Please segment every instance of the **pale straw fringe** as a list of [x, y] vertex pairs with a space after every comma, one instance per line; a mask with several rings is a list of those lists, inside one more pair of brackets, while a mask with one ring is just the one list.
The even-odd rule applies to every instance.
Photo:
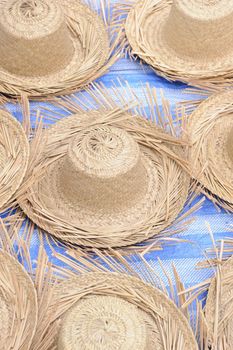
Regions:
[[[36, 326], [37, 320], [37, 304], [36, 293], [31, 279], [16, 261], [18, 257], [18, 253], [14, 246], [15, 240], [10, 238], [8, 231], [1, 218], [0, 220], [0, 243], [1, 251], [0, 288], [1, 294], [9, 303], [8, 307], [11, 312], [10, 327], [10, 331], [4, 339], [4, 343], [1, 343], [1, 350], [8, 350], [13, 349], [22, 350], [29, 350]], [[18, 239], [18, 232], [14, 232], [14, 238]], [[1, 330], [3, 334], [4, 325], [1, 325]], [[22, 242], [22, 247], [25, 247], [25, 242]]]
[[[40, 111], [36, 111], [36, 118], [38, 122], [37, 130], [31, 146], [32, 151], [28, 171], [29, 176], [25, 179], [24, 183], [14, 197], [15, 201], [10, 206], [17, 206], [17, 197], [21, 202], [25, 198], [28, 188], [36, 181], [37, 177], [42, 175], [48, 163], [39, 165], [35, 168], [43, 148], [40, 143], [43, 127], [49, 126], [49, 122], [57, 121], [68, 114], [80, 113], [84, 110], [101, 109], [107, 110], [111, 109], [116, 110], [120, 107], [127, 110], [129, 109], [133, 115], [142, 115], [146, 117], [148, 115], [152, 122], [156, 124], [168, 132], [165, 140], [164, 133], [162, 136], [166, 142], [179, 146], [187, 144], [187, 141], [182, 139], [181, 134], [183, 127], [183, 122], [182, 117], [178, 124], [173, 122], [170, 107], [168, 102], [162, 94], [162, 111], [159, 107], [156, 90], [150, 89], [149, 85], [142, 87], [149, 109], [148, 113], [135, 95], [135, 91], [127, 85], [125, 86], [119, 81], [121, 90], [115, 86], [111, 89], [106, 90], [104, 86], [93, 84], [92, 89], [87, 89], [88, 95], [82, 93], [78, 96], [65, 97], [61, 99], [57, 99], [56, 102], [62, 109], [61, 113], [54, 112], [47, 108]], [[182, 241], [182, 239], [171, 238], [170, 236], [183, 231], [194, 219], [189, 219], [189, 215], [198, 209], [204, 200], [202, 198], [197, 204], [184, 213], [175, 221], [173, 226], [166, 229], [154, 239], [150, 239], [142, 246], [134, 245], [126, 249], [127, 252], [137, 249], [143, 251], [152, 247], [159, 250], [162, 242], [166, 243], [171, 242]], [[24, 126], [28, 135], [34, 131], [30, 129], [30, 121], [29, 108], [27, 100], [24, 96], [22, 99], [24, 119]], [[193, 192], [197, 191], [193, 186], [190, 190], [190, 195], [187, 204], [189, 205], [196, 195]], [[180, 158], [176, 158], [179, 163], [184, 169], [188, 170], [188, 163]], [[41, 116], [43, 116], [44, 123], [42, 125]], [[169, 150], [169, 156], [174, 156]], [[38, 211], [37, 215], [42, 215]]]
[[[192, 113], [208, 98], [209, 98], [215, 94], [217, 90], [212, 88], [212, 91], [195, 89], [196, 88], [187, 88], [184, 93], [187, 94], [191, 94], [193, 99], [195, 95], [199, 98], [181, 102], [177, 106], [178, 115], [181, 114], [183, 122], [186, 126], [184, 128], [184, 132], [188, 138], [190, 136], [187, 133], [187, 127], [188, 123], [192, 120]], [[194, 180], [198, 189], [198, 192], [202, 192], [209, 200], [211, 200], [216, 207], [218, 211], [222, 209], [221, 208], [228, 212], [233, 212], [233, 204], [225, 201], [216, 195], [207, 190], [204, 186], [199, 183], [198, 180]], [[230, 186], [226, 179], [225, 183], [221, 180], [216, 184], [218, 179], [217, 174], [209, 171], [208, 174], [208, 180], [211, 184], [215, 183], [216, 189], [218, 192], [222, 190], [222, 194], [226, 193], [226, 188]], [[225, 107], [223, 111], [216, 107], [216, 119], [220, 112], [221, 113], [228, 113], [228, 108], [231, 114], [232, 105], [228, 107]], [[209, 128], [211, 122], [214, 123], [213, 116], [212, 114], [206, 124]], [[206, 171], [204, 166], [198, 177], [202, 177], [202, 172]], [[196, 154], [196, 160], [201, 152], [201, 148], [198, 154]], [[192, 162], [196, 162], [195, 158]]]
[[[210, 280], [205, 281], [191, 288], [187, 289], [180, 278], [175, 266], [173, 264], [173, 275], [167, 272], [162, 262], [159, 260], [160, 272], [149, 262], [147, 262], [145, 254], [151, 252], [148, 251], [142, 254], [133, 254], [125, 258], [120, 251], [112, 250], [108, 252], [95, 251], [94, 255], [86, 254], [80, 250], [71, 250], [64, 256], [54, 251], [53, 257], [60, 261], [59, 266], [50, 263], [42, 241], [40, 247], [37, 259], [37, 266], [35, 270], [32, 266], [35, 263], [31, 261], [29, 248], [30, 244], [28, 238], [34, 230], [34, 224], [29, 222], [23, 234], [21, 232], [21, 222], [16, 215], [4, 220], [11, 223], [10, 227], [14, 227], [14, 235], [11, 239], [7, 227], [1, 223], [2, 232], [1, 235], [1, 246], [8, 252], [14, 256], [20, 256], [22, 261], [27, 267], [34, 279], [38, 297], [39, 313], [37, 328], [30, 350], [55, 350], [54, 340], [61, 320], [54, 318], [54, 309], [49, 306], [53, 304], [53, 294], [57, 284], [65, 279], [75, 277], [87, 273], [96, 272], [121, 273], [141, 279], [146, 282], [159, 289], [174, 301], [189, 322], [201, 350], [209, 350], [210, 341], [210, 334], [208, 330], [208, 320], [206, 320], [202, 307], [202, 301], [200, 297], [208, 288]], [[167, 341], [164, 345], [166, 350], [171, 350], [172, 339], [176, 338], [176, 331], [171, 327]], [[222, 252], [222, 244], [219, 252], [210, 229], [214, 248], [219, 262], [221, 262]], [[57, 306], [61, 311], [66, 305], [66, 301], [61, 301]], [[183, 346], [179, 346], [176, 350], [184, 350]], [[230, 350], [227, 348], [224, 347], [216, 349], [221, 350]], [[214, 266], [209, 259], [210, 266]]]
[[[37, 291], [39, 312], [36, 332], [30, 350], [53, 350], [57, 349], [55, 341], [60, 323], [60, 316], [57, 318], [67, 307], [68, 295], [65, 300], [60, 300], [56, 305], [56, 312], [53, 306], [54, 292], [58, 283], [68, 278], [72, 278], [87, 273], [97, 273], [101, 272], [110, 273], [118, 273], [138, 278], [151, 285], [159, 289], [177, 305], [189, 322], [198, 340], [199, 334], [198, 324], [196, 324], [194, 315], [196, 311], [195, 303], [191, 306], [184, 309], [180, 308], [187, 299], [183, 294], [179, 296], [185, 289], [174, 265], [173, 270], [174, 277], [168, 273], [160, 261], [160, 266], [163, 272], [162, 276], [154, 268], [151, 264], [146, 261], [143, 255], [136, 254], [129, 256], [126, 260], [120, 252], [112, 250], [110, 253], [101, 253], [96, 251], [94, 256], [80, 254], [75, 260], [73, 253], [78, 253], [75, 251], [71, 251], [64, 256], [57, 253], [54, 254], [54, 258], [61, 262], [61, 266], [53, 265], [49, 262], [48, 257], [44, 249], [43, 245], [41, 245], [39, 251], [36, 270], [29, 269], [34, 277], [35, 285]], [[180, 331], [172, 321], [172, 318], [165, 326], [169, 328], [164, 328], [165, 324], [161, 321], [161, 333], [165, 332], [163, 339], [163, 343], [164, 349], [169, 350], [176, 344], [176, 350], [184, 350], [184, 345], [181, 340], [178, 347], [176, 342], [180, 336]], [[15, 230], [15, 237], [18, 249], [22, 253], [21, 257], [27, 266], [32, 266], [30, 259], [29, 252], [25, 247], [25, 242], [23, 238], [19, 236], [19, 231]], [[3, 239], [5, 247], [9, 245], [10, 239], [6, 233]], [[70, 299], [74, 295], [71, 289], [70, 294]], [[19, 227], [16, 217], [15, 227]], [[28, 231], [33, 231], [29, 224]], [[171, 280], [175, 277], [175, 285]], [[168, 287], [164, 287], [166, 279]]]
[[197, 285], [185, 290], [181, 295], [189, 293], [189, 296], [183, 305], [183, 309], [187, 307], [205, 293], [208, 292], [207, 303], [204, 309], [200, 314], [200, 321], [203, 325], [203, 331], [205, 335], [202, 340], [200, 350], [231, 350], [233, 344], [229, 342], [231, 338], [232, 341], [231, 330], [228, 326], [229, 323], [232, 323], [233, 309], [232, 299], [227, 295], [223, 295], [223, 290], [228, 291], [232, 290], [232, 286], [233, 275], [232, 266], [233, 240], [230, 238], [219, 241], [216, 242], [210, 225], [207, 221], [206, 226], [212, 242], [212, 247], [203, 252], [205, 256], [205, 260], [197, 265], [198, 268], [211, 268], [214, 274], [213, 278], [205, 280]]
[[[226, 71], [222, 71], [221, 73], [214, 71], [210, 75], [210, 71], [206, 72], [206, 76], [202, 71], [196, 71], [199, 77], [197, 78], [190, 74], [188, 69], [185, 75], [182, 71], [182, 77], [180, 72], [175, 70], [174, 66], [171, 68], [166, 65], [160, 66], [157, 63], [156, 67], [151, 66], [155, 73], [172, 82], [182, 81], [192, 86], [195, 86], [205, 90], [214, 91], [221, 90], [225, 88], [229, 88], [232, 86], [233, 78], [233, 68]], [[130, 59], [134, 61], [138, 60], [142, 66], [144, 62], [143, 59], [138, 56], [141, 54], [145, 56], [145, 52], [134, 53], [130, 45], [125, 32], [125, 25], [127, 17], [131, 9], [136, 6], [139, 0], [122, 0], [121, 3], [116, 3], [114, 6], [113, 17], [115, 26], [121, 33], [122, 38], [121, 41], [124, 42], [123, 53], [126, 57], [130, 57]], [[172, 0], [158, 0], [154, 5], [154, 11], [160, 11], [172, 3]], [[135, 20], [136, 27], [135, 36], [135, 40], [139, 40], [137, 36], [140, 31], [140, 20], [139, 19]], [[145, 4], [140, 9], [140, 16], [144, 17], [142, 12], [147, 10]], [[148, 6], [152, 6], [150, 0], [148, 0], [145, 2]], [[145, 42], [140, 43], [144, 49], [145, 47]]]

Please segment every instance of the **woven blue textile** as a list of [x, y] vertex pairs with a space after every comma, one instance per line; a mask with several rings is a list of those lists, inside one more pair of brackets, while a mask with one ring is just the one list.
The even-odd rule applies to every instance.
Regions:
[[[219, 240], [232, 235], [228, 230], [233, 223], [233, 216], [223, 211], [218, 212], [212, 203], [206, 199], [201, 209], [193, 215], [196, 219], [183, 233], [177, 235], [177, 237], [181, 237], [193, 243], [175, 243], [164, 247], [162, 251], [150, 253], [145, 257], [152, 262], [155, 266], [159, 267], [157, 259], [159, 257], [163, 262], [165, 267], [170, 271], [172, 262], [175, 264], [180, 275], [186, 286], [190, 286], [198, 283], [212, 275], [213, 271], [205, 269], [201, 270], [196, 268], [196, 264], [204, 258], [203, 253], [205, 249], [210, 247], [212, 243], [207, 228], [206, 223], [208, 222], [214, 234], [215, 239]], [[184, 91], [187, 85], [180, 83], [171, 83], [158, 76], [146, 65], [142, 65], [137, 62], [133, 62], [125, 58], [118, 61], [105, 76], [98, 80], [107, 87], [112, 86], [114, 80], [116, 86], [118, 77], [122, 81], [127, 81], [136, 91], [137, 96], [142, 100], [144, 99], [141, 84], [147, 82], [154, 87], [163, 89], [165, 97], [170, 101], [171, 107], [174, 107], [176, 103], [184, 99]], [[36, 259], [38, 248], [38, 240], [36, 231], [32, 241], [31, 252], [32, 259]], [[19, 121], [22, 118], [17, 105], [8, 104], [8, 108]], [[53, 258], [49, 246], [45, 245], [52, 261]], [[42, 103], [33, 102], [32, 107], [34, 108]], [[54, 248], [59, 251], [64, 253], [64, 248]]]

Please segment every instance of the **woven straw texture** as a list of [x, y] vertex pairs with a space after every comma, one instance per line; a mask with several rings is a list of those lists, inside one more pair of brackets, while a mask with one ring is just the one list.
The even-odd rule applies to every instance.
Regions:
[[111, 50], [107, 30], [102, 19], [86, 5], [74, 0], [0, 0], [1, 13], [0, 26], [0, 92], [14, 97], [24, 93], [37, 98], [57, 94], [64, 94], [77, 90], [104, 73], [103, 65], [107, 64]]
[[44, 169], [43, 175], [29, 188], [25, 197], [19, 200], [19, 204], [32, 221], [59, 239], [75, 244], [94, 247], [113, 247], [124, 246], [143, 241], [160, 232], [174, 221], [186, 202], [189, 186], [189, 177], [180, 165], [185, 156], [183, 148], [175, 145], [177, 140], [167, 134], [155, 125], [141, 117], [133, 117], [119, 109], [106, 112], [102, 110], [73, 115], [60, 121], [45, 131], [39, 143], [44, 146], [36, 161], [34, 168], [41, 174], [41, 169]]
[[232, 176], [233, 166], [233, 103], [233, 91], [227, 91], [222, 93], [216, 94], [205, 101], [193, 112], [189, 119], [188, 130], [192, 144], [191, 153], [191, 160], [193, 177], [199, 181], [202, 185], [214, 195], [218, 196], [221, 200], [226, 201], [228, 205], [228, 209], [232, 210], [233, 198], [233, 180]]
[[22, 182], [27, 169], [28, 162], [29, 158], [29, 145], [26, 136], [20, 123], [6, 111], [0, 109], [0, 209], [10, 200], [17, 190]]
[[32, 282], [26, 272], [16, 260], [8, 254], [0, 250], [0, 342], [2, 350], [16, 349], [19, 350], [25, 350], [29, 349], [33, 338], [37, 321], [37, 302], [36, 293]]
[[66, 350], [83, 349], [89, 350], [114, 349], [131, 349], [140, 350], [165, 349], [166, 338], [172, 330], [173, 335], [170, 340], [171, 346], [177, 346], [181, 349], [197, 350], [197, 345], [192, 331], [186, 319], [171, 300], [160, 291], [134, 277], [111, 273], [88, 273], [78, 277], [72, 278], [60, 283], [54, 288], [54, 292], [49, 310], [53, 316], [53, 322], [50, 326], [56, 336], [48, 342], [48, 349]]
[[123, 12], [128, 15], [125, 25], [126, 34], [129, 42], [132, 48], [132, 54], [138, 56], [149, 64], [155, 69], [157, 73], [168, 79], [173, 81], [180, 80], [193, 85], [204, 86], [218, 86], [230, 84], [233, 78], [233, 49], [232, 45], [233, 25], [233, 3], [227, 0], [217, 1], [208, 0], [204, 1], [176, 0], [141, 0], [137, 2], [133, 1], [129, 1], [129, 11], [123, 7]]
[[233, 262], [233, 258], [230, 258], [220, 269], [220, 275], [212, 280], [209, 290], [207, 299], [206, 308], [206, 319], [208, 323], [209, 339], [209, 343], [212, 344], [213, 342], [213, 336], [215, 331], [216, 323], [218, 326], [218, 350], [231, 350], [233, 347], [233, 319], [232, 321], [233, 304], [232, 300], [233, 296], [233, 282], [232, 278]]

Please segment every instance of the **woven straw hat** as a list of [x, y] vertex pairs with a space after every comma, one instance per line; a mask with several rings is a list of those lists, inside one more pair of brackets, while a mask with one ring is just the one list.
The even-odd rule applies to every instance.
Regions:
[[233, 91], [227, 91], [222, 93], [216, 94], [201, 103], [199, 107], [194, 111], [189, 120], [189, 132], [192, 144], [191, 153], [191, 160], [193, 177], [197, 179], [204, 187], [214, 195], [220, 198], [215, 200], [224, 205], [223, 201], [228, 202], [224, 204], [232, 211], [233, 197], [233, 117]]
[[52, 94], [63, 94], [76, 90], [96, 78], [109, 57], [110, 51], [107, 32], [103, 22], [100, 17], [87, 6], [76, 0], [0, 0], [0, 7], [1, 14], [0, 23], [0, 92], [8, 95], [17, 96], [24, 92], [33, 97], [46, 97]]
[[94, 247], [113, 247], [124, 246], [143, 241], [161, 231], [173, 222], [183, 207], [187, 198], [190, 178], [182, 166], [182, 158], [186, 157], [183, 148], [175, 138], [167, 134], [155, 125], [141, 117], [134, 117], [120, 109], [111, 111], [101, 110], [75, 114], [61, 120], [44, 132], [39, 144], [45, 147], [37, 158], [34, 168], [45, 169], [44, 173], [28, 190], [24, 198], [18, 202], [22, 208], [32, 221], [59, 239], [75, 244]]
[[231, 258], [223, 264], [220, 268], [219, 272], [219, 276], [213, 279], [210, 285], [207, 299], [206, 308], [206, 318], [208, 325], [208, 331], [209, 333], [208, 340], [210, 344], [213, 344], [213, 341], [216, 327], [217, 331], [218, 344], [216, 349], [221, 350], [231, 350], [233, 347], [233, 321], [232, 317], [233, 309], [233, 281], [232, 277], [233, 269], [233, 258]]
[[0, 251], [0, 331], [0, 339], [1, 349], [4, 350], [14, 349], [25, 350], [29, 349], [33, 338], [37, 322], [37, 301], [35, 289], [31, 280], [23, 268], [15, 259], [5, 252]]
[[125, 27], [127, 36], [132, 49], [132, 53], [138, 56], [149, 64], [154, 67], [159, 74], [171, 80], [180, 80], [197, 85], [210, 84], [224, 84], [232, 82], [233, 76], [233, 47], [232, 43], [233, 27], [233, 2], [226, 0], [138, 0], [129, 13]]
[[27, 169], [28, 162], [29, 158], [29, 146], [28, 141], [21, 125], [18, 121], [7, 112], [3, 110], [0, 110], [0, 208], [2, 209], [5, 204], [10, 200], [17, 190], [22, 182]]
[[[53, 345], [49, 346], [49, 349], [65, 350], [84, 349], [108, 349], [141, 350], [164, 349], [166, 341], [164, 337], [170, 336], [170, 344], [178, 344], [180, 349], [198, 350], [197, 343], [187, 320], [171, 300], [159, 290], [143, 282], [137, 278], [113, 273], [99, 273], [89, 273], [72, 278], [60, 283], [55, 287], [50, 310], [55, 324], [50, 326], [48, 330], [50, 334], [55, 328]], [[60, 319], [60, 323], [56, 322]]]

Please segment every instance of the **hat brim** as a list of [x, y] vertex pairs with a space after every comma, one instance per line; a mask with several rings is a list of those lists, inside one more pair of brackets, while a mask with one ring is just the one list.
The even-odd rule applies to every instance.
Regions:
[[0, 310], [1, 332], [0, 338], [1, 342], [1, 348], [6, 349], [15, 348], [16, 344], [18, 349], [22, 349], [29, 350], [34, 335], [37, 322], [37, 316], [38, 312], [37, 305], [37, 298], [35, 289], [32, 281], [22, 266], [12, 257], [7, 252], [0, 251], [0, 264], [1, 268], [0, 277]]
[[64, 10], [64, 14], [69, 22], [68, 28], [74, 45], [74, 54], [72, 59], [68, 65], [58, 72], [47, 76], [33, 77], [20, 76], [15, 74], [11, 74], [1, 68], [0, 73], [0, 92], [13, 97], [20, 96], [23, 92], [32, 98], [48, 97], [54, 95], [68, 94], [81, 88], [97, 78], [104, 72], [103, 68], [110, 55], [110, 47], [108, 35], [105, 25], [101, 18], [86, 5], [79, 1], [69, 0], [58, 0]]
[[[53, 337], [54, 341], [53, 345], [55, 349], [58, 348], [58, 341], [61, 336], [63, 320], [69, 310], [76, 304], [89, 297], [102, 296], [108, 296], [120, 298], [136, 307], [147, 315], [153, 323], [146, 325], [151, 328], [149, 334], [155, 339], [146, 339], [153, 344], [163, 344], [163, 335], [169, 333], [170, 340], [175, 344], [178, 336], [180, 344], [184, 344], [184, 348], [188, 347], [191, 350], [197, 350], [198, 348], [195, 338], [186, 318], [169, 298], [159, 290], [141, 281], [137, 278], [128, 276], [123, 274], [109, 273], [87, 273], [77, 277], [71, 278], [55, 286], [50, 310], [53, 312], [54, 322], [60, 321], [58, 327], [58, 323], [54, 323], [54, 326], [57, 327], [57, 336]], [[85, 333], [85, 323], [83, 329], [78, 333], [78, 337], [84, 345], [88, 340]], [[175, 331], [170, 333], [169, 329]], [[172, 338], [172, 334], [174, 334], [175, 339]], [[143, 321], [138, 319], [139, 323]], [[91, 328], [91, 321], [89, 325]]]
[[[214, 335], [214, 330], [216, 325], [216, 321], [219, 322], [218, 333], [218, 337], [219, 341], [218, 345], [220, 348], [220, 343], [227, 344], [227, 348], [231, 349], [233, 346], [233, 340], [232, 329], [233, 323], [232, 318], [230, 312], [232, 309], [232, 297], [233, 285], [232, 281], [233, 261], [232, 257], [225, 262], [221, 268], [220, 276], [219, 278], [215, 277], [212, 281], [209, 288], [206, 305], [205, 312], [209, 335], [208, 336], [208, 341], [212, 343]], [[216, 312], [218, 306], [218, 318], [216, 318]], [[219, 283], [221, 283], [221, 288], [220, 286]], [[222, 349], [226, 347], [221, 347]], [[224, 320], [224, 322], [221, 321]]]
[[[125, 209], [120, 213], [108, 215], [88, 212], [85, 208], [78, 207], [74, 211], [68, 203], [64, 201], [54, 185], [56, 179], [54, 169], [58, 168], [62, 158], [66, 153], [69, 142], [82, 127], [82, 120], [87, 125], [88, 121], [93, 123], [94, 119], [96, 123], [99, 117], [101, 121], [102, 112], [98, 111], [73, 115], [58, 122], [43, 133], [45, 137], [41, 141], [46, 147], [39, 157], [37, 167], [40, 163], [47, 162], [43, 176], [30, 187], [24, 199], [20, 200], [19, 204], [30, 219], [43, 229], [59, 239], [77, 245], [102, 248], [127, 246], [141, 242], [159, 233], [171, 224], [176, 218], [183, 208], [188, 196], [190, 178], [180, 165], [174, 159], [164, 155], [161, 148], [161, 152], [150, 149], [150, 143], [153, 139], [147, 140], [146, 132], [140, 146], [143, 152], [148, 176], [148, 188], [144, 198], [136, 207]], [[148, 128], [153, 136], [151, 130], [155, 130], [155, 139], [158, 132], [166, 138], [166, 134], [153, 124], [144, 119], [126, 114], [125, 121], [117, 123], [113, 122], [114, 126], [120, 127], [131, 133], [132, 137], [138, 138], [137, 132], [140, 126], [140, 137], [143, 137], [142, 127]], [[183, 150], [179, 149], [178, 154], [182, 159]]]
[[149, 0], [143, 1], [139, 0], [131, 9], [126, 20], [125, 27], [127, 37], [132, 49], [132, 54], [138, 56], [143, 60], [154, 68], [158, 74], [172, 81], [182, 81], [186, 83], [199, 86], [220, 84], [229, 84], [233, 79], [233, 53], [226, 56], [213, 59], [208, 59], [204, 56], [197, 59], [187, 56], [181, 56], [171, 48], [167, 44], [164, 40], [162, 34], [162, 29], [168, 17], [173, 2], [169, 0]]
[[29, 159], [29, 144], [26, 136], [20, 123], [6, 111], [0, 109], [0, 145], [1, 149], [0, 166], [0, 208], [2, 209], [11, 199], [18, 189], [22, 182], [26, 173]]
[[199, 181], [204, 188], [222, 200], [232, 205], [233, 203], [233, 180], [232, 176], [233, 166], [232, 162], [228, 155], [226, 147], [227, 134], [233, 129], [233, 121], [232, 117], [233, 111], [233, 104], [232, 106], [233, 95], [233, 91], [227, 91], [225, 92], [216, 94], [206, 100], [190, 115], [188, 125], [188, 131], [191, 141], [191, 154], [190, 156], [192, 168], [192, 176]]

